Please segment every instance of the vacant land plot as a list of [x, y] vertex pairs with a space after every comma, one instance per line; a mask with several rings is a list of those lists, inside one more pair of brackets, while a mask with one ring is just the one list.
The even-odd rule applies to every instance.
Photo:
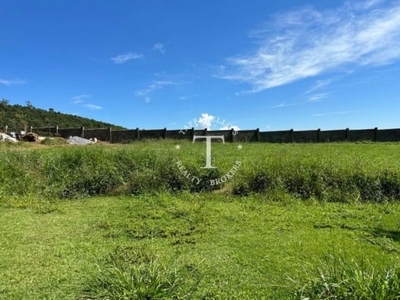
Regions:
[[[149, 142], [123, 146], [57, 147], [32, 147], [24, 145], [0, 145], [0, 299], [303, 299], [398, 299], [400, 288], [400, 152], [397, 144], [354, 144], [286, 145], [244, 144], [242, 149], [216, 143], [212, 158], [218, 165], [217, 174], [198, 169], [204, 164], [204, 144], [182, 144], [178, 152], [174, 142]], [[208, 185], [196, 185], [184, 178], [174, 162], [179, 159], [189, 170], [205, 180], [224, 174], [236, 160], [241, 160], [241, 168], [229, 182], [212, 188]]]
[[[43, 205], [29, 209], [3, 209], [0, 214], [0, 263], [1, 275], [0, 279], [1, 295], [6, 299], [73, 299], [85, 295], [102, 295], [108, 287], [104, 283], [112, 280], [106, 276], [115, 276], [115, 300], [130, 286], [129, 279], [116, 277], [111, 268], [117, 268], [127, 276], [137, 270], [130, 267], [152, 262], [160, 265], [153, 266], [162, 278], [153, 280], [171, 280], [176, 274], [179, 286], [178, 294], [193, 291], [192, 297], [202, 299], [281, 299], [292, 295], [311, 279], [318, 278], [318, 270], [329, 272], [332, 267], [342, 268], [340, 259], [353, 267], [359, 265], [359, 271], [378, 271], [388, 267], [394, 268], [399, 263], [400, 245], [400, 207], [396, 204], [335, 204], [305, 203], [287, 199], [282, 202], [273, 202], [263, 197], [253, 197], [234, 199], [225, 196], [195, 195], [184, 194], [179, 196], [164, 195], [136, 197], [108, 197]], [[151, 280], [151, 274], [144, 274], [144, 280]], [[129, 268], [125, 263], [132, 263]]]

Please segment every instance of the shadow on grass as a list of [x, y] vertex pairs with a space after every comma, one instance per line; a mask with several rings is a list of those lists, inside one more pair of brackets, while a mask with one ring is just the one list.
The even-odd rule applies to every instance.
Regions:
[[400, 242], [400, 231], [398, 230], [387, 230], [380, 228], [378, 228], [371, 232], [373, 233], [374, 237], [384, 237], [389, 238], [396, 242]]

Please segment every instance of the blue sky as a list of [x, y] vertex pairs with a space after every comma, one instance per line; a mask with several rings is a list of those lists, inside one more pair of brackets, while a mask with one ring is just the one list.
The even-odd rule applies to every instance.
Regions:
[[329, 1], [201, 0], [120, 0], [113, 1], [81, 0], [60, 1], [45, 0], [0, 0], [1, 9], [0, 28], [0, 97], [22, 105], [29, 101], [35, 106], [96, 119], [132, 128], [154, 129], [158, 128], [181, 129], [196, 119], [200, 127], [221, 128], [216, 119], [224, 119], [240, 129], [282, 130], [289, 129], [394, 128], [400, 127], [400, 1], [383, 0], [345, 1], [333, 0]]

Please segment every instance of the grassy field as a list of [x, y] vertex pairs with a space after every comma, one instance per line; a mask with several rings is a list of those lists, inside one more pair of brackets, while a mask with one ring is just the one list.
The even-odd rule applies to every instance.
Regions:
[[[14, 196], [26, 203], [24, 197], [33, 195], [49, 199], [74, 199], [91, 196], [104, 195], [138, 195], [143, 193], [192, 191], [196, 192], [217, 190], [226, 194], [244, 196], [256, 193], [285, 193], [297, 198], [307, 199], [311, 198], [329, 202], [380, 202], [400, 199], [400, 157], [399, 144], [394, 143], [390, 144], [291, 144], [244, 144], [242, 149], [238, 149], [236, 144], [213, 144], [213, 162], [218, 169], [201, 169], [205, 164], [205, 143], [180, 142], [180, 151], [175, 148], [176, 142], [170, 141], [139, 142], [131, 145], [99, 145], [87, 147], [49, 146], [37, 146], [6, 144], [0, 145], [0, 173], [5, 175], [0, 177], [0, 198]], [[210, 180], [220, 178], [230, 171], [238, 160], [241, 167], [233, 178], [224, 184], [210, 186]], [[181, 163], [189, 173], [202, 181], [198, 184], [187, 179], [178, 168], [177, 162]]]
[[[205, 144], [180, 143], [181, 149], [176, 149], [173, 141], [159, 141], [124, 145], [104, 145], [83, 147], [0, 144], [0, 299], [325, 299], [400, 299], [400, 153], [398, 144], [330, 144], [286, 145], [244, 144], [241, 150], [235, 144], [213, 144], [213, 161], [219, 169], [211, 171], [203, 170]], [[208, 181], [224, 175], [238, 159], [242, 164], [232, 180], [211, 188]], [[197, 185], [183, 177], [176, 165], [178, 160], [205, 183]]]

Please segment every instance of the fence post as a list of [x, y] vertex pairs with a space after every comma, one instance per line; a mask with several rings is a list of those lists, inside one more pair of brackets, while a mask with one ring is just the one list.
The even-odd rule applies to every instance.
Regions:
[[378, 140], [378, 129], [376, 126], [374, 129], [374, 141], [377, 142]]
[[292, 128], [290, 131], [290, 142], [293, 143], [294, 141], [294, 131]]
[[190, 139], [192, 142], [195, 134], [195, 130], [193, 126], [191, 129], [191, 139]]
[[260, 131], [258, 127], [256, 130], [256, 141], [259, 142], [260, 142]]
[[319, 127], [317, 130], [317, 142], [320, 143], [320, 138], [321, 140], [320, 136], [321, 130]]
[[8, 125], [5, 125], [5, 133], [9, 132], [8, 131]]
[[110, 125], [109, 130], [109, 142], [112, 143], [112, 128]]
[[138, 127], [136, 129], [136, 136], [139, 141], [140, 139], [140, 131]]
[[204, 131], [204, 136], [208, 135], [207, 134], [207, 128], [205, 128]]
[[58, 135], [59, 126], [57, 125], [55, 126], [56, 132], [57, 137]]
[[165, 139], [167, 139], [167, 128], [164, 128], [163, 137]]
[[346, 128], [346, 138], [345, 136], [347, 142], [348, 141], [350, 140], [349, 135], [349, 128]]
[[83, 125], [81, 128], [81, 137], [84, 138], [84, 135], [85, 129]]

